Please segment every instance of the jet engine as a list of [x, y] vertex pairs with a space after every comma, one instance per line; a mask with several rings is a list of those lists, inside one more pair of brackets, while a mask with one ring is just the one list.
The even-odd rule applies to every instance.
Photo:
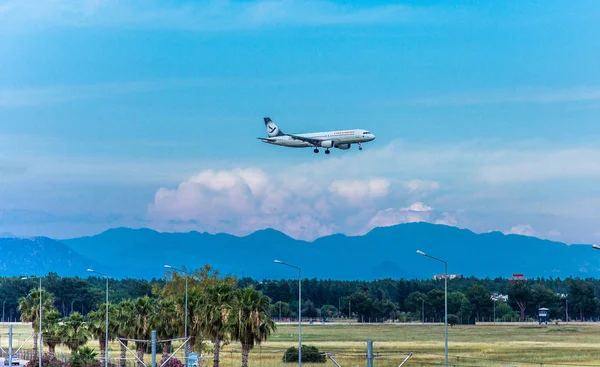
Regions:
[[339, 144], [335, 147], [342, 150], [346, 150], [350, 148], [350, 144], [344, 143], [343, 144]]
[[333, 147], [333, 141], [331, 140], [325, 140], [320, 143], [322, 147], [326, 148], [330, 148]]

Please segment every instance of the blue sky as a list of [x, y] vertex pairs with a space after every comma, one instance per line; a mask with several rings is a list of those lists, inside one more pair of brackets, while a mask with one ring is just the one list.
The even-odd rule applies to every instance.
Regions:
[[[600, 48], [600, 4], [594, 1], [509, 1], [497, 3], [444, 1], [395, 2], [305, 1], [132, 1], [100, 0], [58, 1], [0, 0], [0, 232], [63, 238], [93, 234], [115, 226], [148, 227], [166, 231], [193, 230], [242, 234], [266, 227], [274, 227], [300, 239], [333, 233], [362, 234], [375, 226], [422, 220], [458, 226], [480, 232], [495, 230], [533, 235], [568, 242], [596, 242], [600, 237], [597, 221], [600, 217], [600, 149], [597, 144], [600, 133]], [[263, 116], [270, 116], [283, 130], [295, 133], [360, 127], [375, 132], [377, 139], [362, 150], [334, 151], [331, 156], [265, 145], [254, 138], [265, 135]]]

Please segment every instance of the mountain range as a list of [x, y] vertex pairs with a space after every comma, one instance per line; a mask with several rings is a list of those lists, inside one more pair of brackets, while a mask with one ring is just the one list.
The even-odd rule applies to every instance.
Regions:
[[146, 229], [114, 228], [94, 236], [57, 240], [42, 237], [30, 238], [0, 237], [0, 249], [4, 259], [0, 265], [0, 276], [47, 273], [51, 271], [68, 276], [87, 276], [86, 269], [90, 267], [114, 277], [151, 278], [164, 276], [164, 264], [192, 269], [209, 264], [221, 273], [264, 279], [294, 278], [298, 276], [296, 269], [274, 264], [275, 258], [302, 268], [302, 278], [353, 280], [369, 280], [385, 278], [428, 278], [444, 272], [443, 264], [415, 253], [419, 250], [448, 262], [448, 273], [465, 276], [488, 277], [509, 277], [516, 273], [522, 273], [527, 277], [590, 277], [600, 275], [600, 255], [588, 245], [573, 245], [531, 237], [493, 232], [478, 234], [466, 229], [422, 222], [377, 228], [362, 236], [331, 235], [309, 242], [294, 239], [274, 229], [259, 230], [247, 236], [193, 232], [181, 233], [167, 233]]

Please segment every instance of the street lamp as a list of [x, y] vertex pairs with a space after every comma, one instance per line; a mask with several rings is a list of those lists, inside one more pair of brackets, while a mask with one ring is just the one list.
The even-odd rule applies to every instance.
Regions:
[[96, 271], [92, 269], [87, 269], [88, 272], [95, 273], [104, 276], [106, 279], [106, 322], [105, 329], [106, 327], [105, 336], [105, 359], [104, 363], [105, 367], [108, 367], [108, 346], [109, 340], [108, 336], [109, 320], [109, 313], [108, 286], [108, 282], [109, 276], [105, 274]]
[[444, 276], [445, 284], [444, 288], [445, 298], [445, 361], [446, 367], [450, 366], [449, 365], [448, 354], [448, 331], [447, 296], [447, 281], [448, 277], [447, 266], [447, 262], [427, 254], [417, 249], [416, 253], [430, 258], [440, 262], [444, 263]]
[[299, 318], [298, 322], [299, 334], [299, 343], [298, 341], [299, 346], [298, 353], [299, 353], [298, 358], [299, 367], [303, 366], [302, 365], [302, 335], [301, 318], [302, 320], [301, 311], [301, 271], [300, 267], [285, 263], [279, 260], [274, 260], [275, 263], [288, 266], [294, 268], [298, 270], [298, 275], [299, 295], [298, 312]]
[[165, 268], [175, 270], [185, 274], [185, 318], [184, 335], [185, 333], [184, 339], [186, 344], [185, 345], [185, 353], [184, 360], [187, 361], [188, 355], [188, 345], [189, 345], [187, 340], [188, 334], [188, 279], [187, 272], [181, 270], [174, 267], [170, 265], [164, 265]]
[[3, 308], [2, 317], [2, 321], [4, 324], [5, 309], [5, 305], [6, 301], [3, 301]]
[[[39, 367], [42, 367], [42, 358], [43, 346], [42, 341], [43, 343], [42, 334], [42, 296], [41, 277], [37, 277], [39, 278], [39, 300], [40, 298], [39, 307], [39, 343], [38, 341], [39, 347], [38, 345], [39, 351]], [[22, 277], [24, 278], [20, 278], [23, 280], [30, 279], [27, 277]]]

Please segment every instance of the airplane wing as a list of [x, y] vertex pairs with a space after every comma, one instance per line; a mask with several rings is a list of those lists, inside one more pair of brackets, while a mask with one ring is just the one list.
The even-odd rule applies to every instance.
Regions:
[[330, 139], [319, 139], [311, 138], [300, 136], [288, 134], [285, 135], [287, 135], [294, 139], [304, 141], [316, 146], [320, 145], [321, 142], [325, 140], [332, 140]]

